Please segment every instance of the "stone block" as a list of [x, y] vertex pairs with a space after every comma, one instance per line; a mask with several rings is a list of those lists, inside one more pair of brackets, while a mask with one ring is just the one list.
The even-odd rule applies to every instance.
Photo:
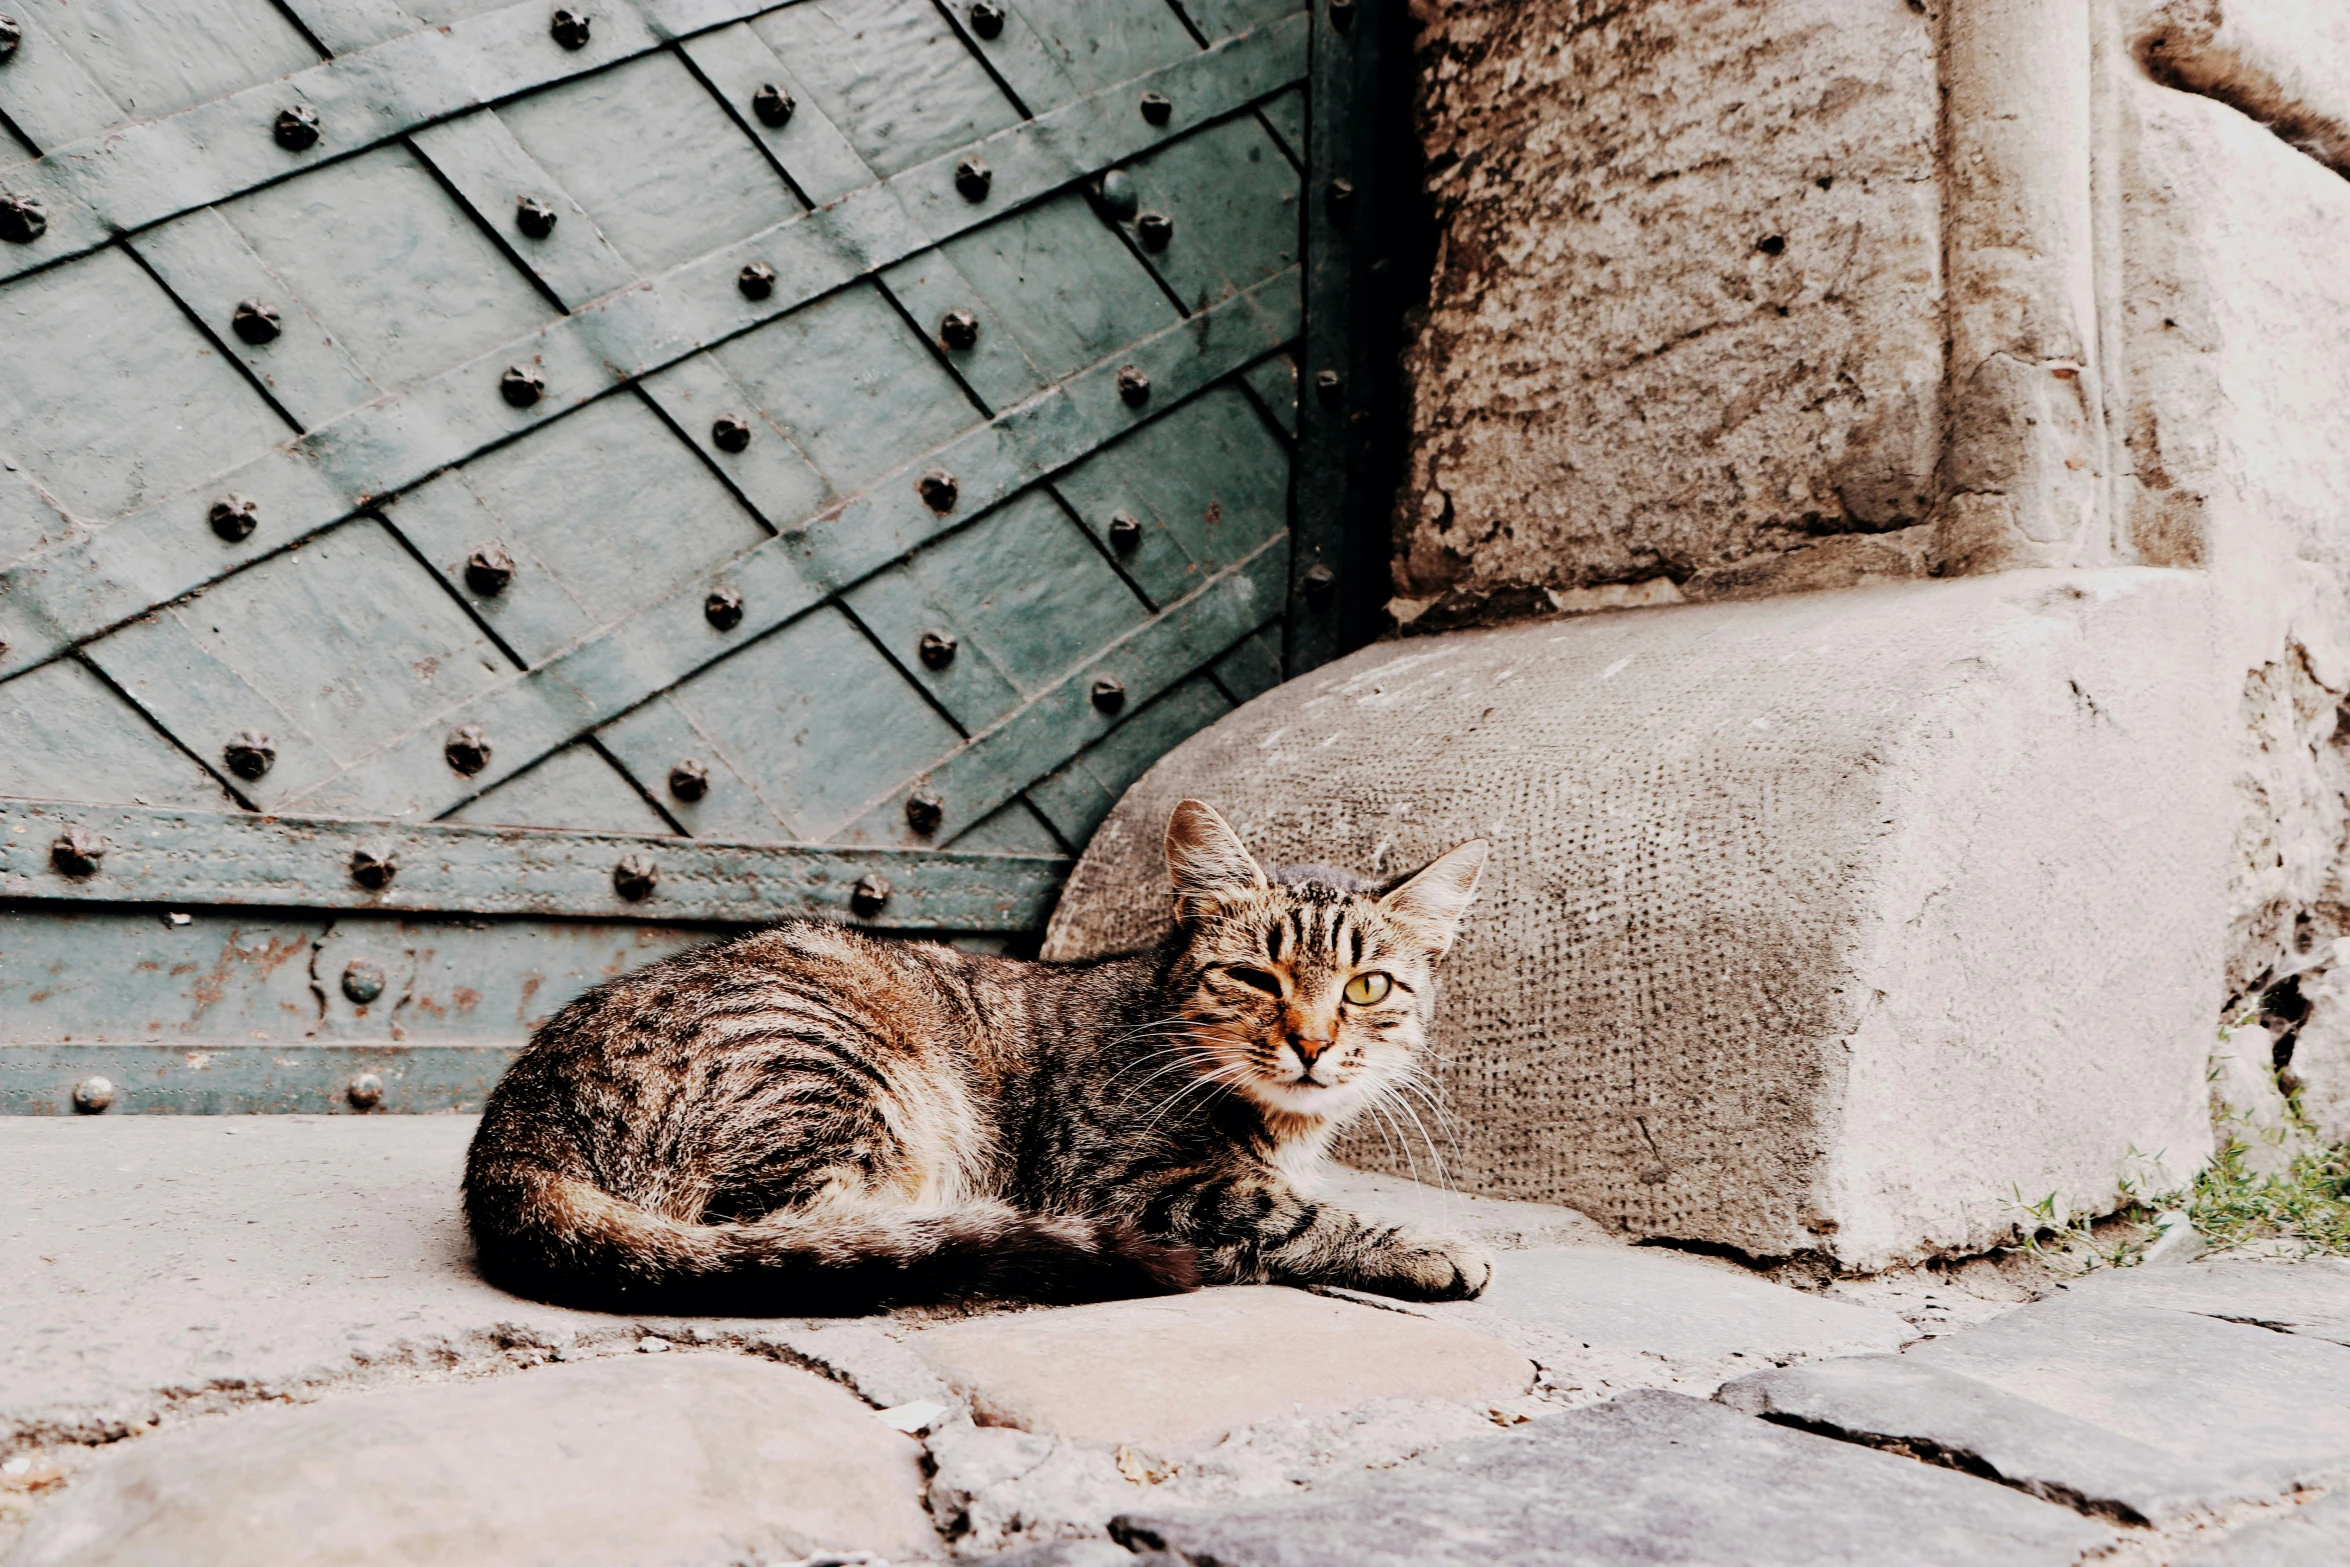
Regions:
[[2212, 1054], [2209, 1074], [2214, 1125], [2219, 1138], [2236, 1142], [2242, 1168], [2257, 1176], [2272, 1177], [2287, 1175], [2297, 1157], [2314, 1149], [2311, 1140], [2295, 1117], [2281, 1087], [2273, 1062], [2275, 1035], [2257, 1025], [2222, 1028], [2219, 1043]]
[[2296, 0], [2168, 0], [2148, 7], [2140, 18], [2135, 47], [2156, 81], [2213, 98], [2260, 122], [2291, 146], [2335, 171], [2350, 174], [2350, 20], [2337, 7]]
[[1586, 1246], [1501, 1254], [1487, 1292], [1475, 1302], [1415, 1309], [1466, 1325], [1494, 1324], [1494, 1331], [1533, 1330], [1538, 1349], [1552, 1343], [1652, 1355], [1682, 1367], [1714, 1367], [1743, 1358], [1757, 1365], [1897, 1349], [1917, 1332], [1893, 1313], [1826, 1299], [1715, 1265], [1649, 1248]]
[[2339, 938], [2330, 944], [2323, 970], [2302, 976], [2299, 990], [2311, 1009], [2295, 1036], [2289, 1068], [2298, 1083], [2298, 1108], [2317, 1135], [2329, 1144], [2350, 1141], [2350, 938]]
[[[1865, 1271], [1937, 1251], [1978, 1252], [2013, 1233], [2016, 1193], [2090, 1212], [2114, 1205], [2142, 1150], [2163, 1150], [2176, 1180], [2211, 1146], [2204, 1077], [2237, 807], [2224, 788], [2239, 675], [2218, 668], [2205, 581], [2182, 572], [2044, 573], [1588, 616], [1374, 645], [1261, 696], [1166, 756], [1127, 793], [1092, 841], [1065, 890], [1044, 950], [1068, 958], [1143, 944], [1167, 927], [1163, 824], [1185, 795], [1215, 803], [1263, 860], [1398, 875], [1470, 836], [1488, 836], [1494, 855], [1445, 974], [1434, 1069], [1458, 1121], [1447, 1167], [1464, 1190], [1569, 1205], [1635, 1234], [1717, 1243], [1762, 1256], [1818, 1252]], [[1368, 1135], [1347, 1145], [1349, 1162], [1396, 1168]]]
[[2175, 1567], [2339, 1567], [2350, 1558], [2350, 1494], [2335, 1493], [2278, 1516], [2256, 1521], [2179, 1557]]
[[130, 1443], [83, 1475], [33, 1521], [12, 1560], [29, 1567], [239, 1567], [247, 1563], [448, 1564], [452, 1567], [656, 1567], [864, 1550], [894, 1561], [939, 1551], [924, 1509], [918, 1443], [883, 1426], [854, 1395], [808, 1373], [745, 1357], [674, 1353], [552, 1367], [479, 1382], [350, 1395], [307, 1406], [255, 1409]]
[[1900, 1356], [1861, 1356], [1760, 1373], [1724, 1385], [1714, 1397], [1728, 1407], [1810, 1431], [1956, 1466], [2038, 1497], [2140, 1524], [2164, 1524], [2229, 1501], [2266, 1494], [2258, 1487], [2213, 1485], [2212, 1477], [2173, 1455], [1963, 1375]]
[[[2350, 183], [2227, 102], [2155, 84], [2130, 70], [2118, 98], [2132, 135], [2122, 165], [2122, 279], [2116, 298], [2127, 341], [2128, 442], [2137, 482], [2128, 487], [2130, 541], [2142, 559], [2209, 565], [2216, 593], [2244, 629], [2233, 650], [2245, 672], [2236, 751], [2242, 819], [2226, 896], [2232, 924], [2220, 997], [2242, 994], [2300, 964], [2308, 936], [2338, 936], [2336, 868], [2350, 833], [2350, 752], [2339, 742], [2339, 710], [2350, 683], [2343, 590], [2350, 585], [2350, 439], [2350, 272], [2337, 259], [2350, 247]], [[2338, 9], [2261, 0], [2197, 0], [2163, 10], [2273, 21], [2257, 54], [2295, 57], [2309, 76], [2323, 77], [2347, 29]]]
[[1100, 1444], [1131, 1444], [1163, 1456], [1201, 1450], [1238, 1428], [1268, 1419], [1338, 1410], [1380, 1399], [1442, 1399], [1484, 1404], [1516, 1397], [1529, 1389], [1533, 1368], [1525, 1357], [1497, 1339], [1420, 1317], [1280, 1287], [1213, 1288], [1188, 1295], [995, 1315], [924, 1329], [909, 1338], [916, 1351], [967, 1399], [980, 1422]]
[[1648, 1390], [1529, 1423], [1510, 1432], [1437, 1450], [1407, 1465], [1334, 1483], [1290, 1500], [1181, 1515], [1137, 1512], [1116, 1520], [1112, 1532], [1133, 1546], [1170, 1549], [1186, 1560], [1232, 1567], [1604, 1567], [1615, 1564], [1735, 1562], [1748, 1567], [2065, 1567], [2114, 1539], [2114, 1532], [2065, 1510], [1983, 1481], [1751, 1419], [1714, 1404]]

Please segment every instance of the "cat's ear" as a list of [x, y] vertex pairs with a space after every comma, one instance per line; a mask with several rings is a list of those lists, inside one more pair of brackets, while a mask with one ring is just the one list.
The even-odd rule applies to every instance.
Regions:
[[1461, 917], [1472, 899], [1488, 855], [1488, 843], [1480, 837], [1454, 848], [1385, 894], [1378, 905], [1388, 916], [1422, 929], [1436, 956], [1442, 957], [1452, 944]]
[[1176, 894], [1178, 920], [1188, 920], [1222, 898], [1265, 889], [1270, 884], [1230, 825], [1210, 805], [1188, 798], [1176, 805], [1167, 829], [1165, 843], [1170, 874]]

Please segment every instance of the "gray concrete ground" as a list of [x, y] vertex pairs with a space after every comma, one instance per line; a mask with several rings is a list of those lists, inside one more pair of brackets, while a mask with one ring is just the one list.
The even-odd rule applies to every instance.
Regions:
[[1577, 1214], [1343, 1174], [1333, 1183], [1357, 1206], [1478, 1234], [1500, 1254], [1484, 1300], [1434, 1307], [1269, 1288], [1055, 1310], [941, 1311], [852, 1320], [639, 1318], [557, 1310], [504, 1295], [473, 1276], [454, 1196], [469, 1119], [149, 1118], [0, 1121], [0, 1556], [22, 1564], [321, 1562], [772, 1564], [863, 1552], [888, 1563], [991, 1556], [1025, 1567], [1415, 1563], [2249, 1563], [2350, 1560], [2350, 1264], [2217, 1261], [2058, 1280], [1992, 1264], [1798, 1289], [1723, 1261], [1623, 1245]]

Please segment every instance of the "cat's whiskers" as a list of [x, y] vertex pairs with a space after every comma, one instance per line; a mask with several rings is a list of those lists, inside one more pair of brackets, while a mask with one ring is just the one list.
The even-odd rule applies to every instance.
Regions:
[[1204, 1109], [1220, 1095], [1235, 1091], [1240, 1083], [1234, 1075], [1236, 1068], [1225, 1067], [1206, 1073], [1178, 1087], [1152, 1114], [1139, 1135], [1146, 1139], [1169, 1112], [1188, 1095], [1205, 1088], [1212, 1089], [1202, 1100], [1200, 1108]]
[[1411, 1103], [1403, 1094], [1405, 1079], [1398, 1077], [1381, 1084], [1374, 1101], [1399, 1113], [1410, 1120], [1430, 1154], [1438, 1184], [1450, 1188], [1450, 1181], [1441, 1152]]
[[[1164, 1064], [1149, 1077], [1144, 1079], [1127, 1090], [1121, 1103], [1131, 1099], [1161, 1078], [1186, 1067], [1199, 1067], [1203, 1058], [1193, 1057]], [[1212, 1062], [1214, 1057], [1208, 1056], [1205, 1060]]]

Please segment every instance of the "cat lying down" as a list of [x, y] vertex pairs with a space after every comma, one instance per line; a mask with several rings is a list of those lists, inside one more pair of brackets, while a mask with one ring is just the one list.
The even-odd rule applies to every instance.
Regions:
[[1185, 800], [1166, 831], [1177, 928], [1157, 949], [1078, 963], [1019, 962], [802, 919], [648, 965], [588, 991], [543, 1025], [491, 1095], [468, 1156], [463, 1201], [485, 1275], [522, 1294], [583, 1306], [801, 1316], [973, 1296], [1064, 1302], [1186, 1290], [1202, 1283], [1324, 1283], [1422, 1301], [1475, 1297], [1488, 1282], [1489, 1261], [1468, 1242], [1363, 1220], [1310, 1195], [1330, 1138], [1357, 1113], [1394, 1104], [1419, 1083], [1440, 961], [1479, 880], [1487, 845], [1473, 839], [1388, 888], [1320, 867], [1265, 873], [1213, 808]]

